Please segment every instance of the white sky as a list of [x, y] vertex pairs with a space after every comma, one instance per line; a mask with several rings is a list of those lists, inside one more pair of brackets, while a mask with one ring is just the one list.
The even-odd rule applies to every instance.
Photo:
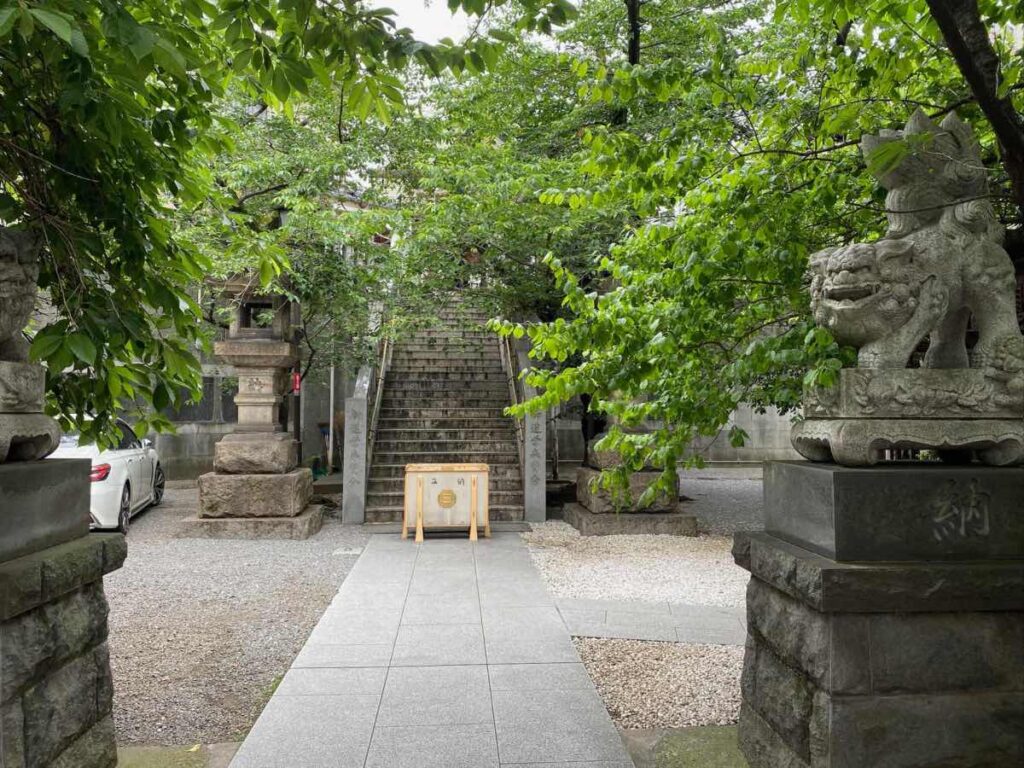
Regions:
[[447, 36], [457, 42], [468, 30], [469, 22], [465, 14], [460, 11], [454, 16], [448, 11], [447, 0], [376, 0], [369, 5], [379, 7], [388, 7], [394, 10], [399, 27], [408, 27], [412, 29], [416, 38], [429, 43], [434, 43]]

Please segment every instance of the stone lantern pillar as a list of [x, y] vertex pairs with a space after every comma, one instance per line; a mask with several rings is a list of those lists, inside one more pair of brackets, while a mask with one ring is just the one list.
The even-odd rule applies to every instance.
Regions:
[[214, 472], [199, 477], [200, 508], [198, 517], [185, 521], [188, 535], [289, 538], [305, 538], [318, 531], [322, 521], [322, 507], [307, 505], [312, 495], [312, 472], [307, 468], [298, 468], [298, 445], [278, 421], [290, 370], [298, 359], [297, 346], [292, 339], [291, 317], [292, 305], [283, 295], [258, 295], [249, 288], [248, 281], [230, 280], [222, 286], [235, 303], [236, 309], [226, 339], [215, 343], [214, 352], [219, 359], [235, 368], [240, 388], [235, 400], [238, 410], [238, 426], [215, 445]]

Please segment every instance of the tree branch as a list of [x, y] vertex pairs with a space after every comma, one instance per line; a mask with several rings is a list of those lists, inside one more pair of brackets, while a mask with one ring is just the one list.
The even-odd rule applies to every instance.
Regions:
[[992, 126], [1002, 151], [1002, 161], [1009, 177], [1014, 199], [1024, 219], [1024, 117], [1016, 111], [1009, 95], [999, 96], [1001, 77], [1000, 62], [980, 13], [977, 0], [925, 0], [959, 69], [970, 87], [980, 107]]

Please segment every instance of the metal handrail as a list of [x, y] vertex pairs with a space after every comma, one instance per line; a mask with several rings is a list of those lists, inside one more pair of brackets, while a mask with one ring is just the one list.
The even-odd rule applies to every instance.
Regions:
[[369, 427], [367, 434], [365, 473], [368, 480], [372, 466], [374, 444], [376, 436], [380, 410], [381, 410], [385, 378], [391, 362], [392, 346], [390, 338], [385, 336], [381, 343], [377, 366], [378, 370], [374, 385], [373, 402]]
[[[514, 355], [509, 337], [499, 335], [498, 339], [500, 355], [505, 372], [509, 389], [510, 400], [513, 405], [520, 405], [523, 401], [517, 385], [519, 374], [517, 362], [518, 356]], [[523, 419], [514, 417], [514, 422], [520, 469], [521, 474], [525, 483], [525, 428]]]

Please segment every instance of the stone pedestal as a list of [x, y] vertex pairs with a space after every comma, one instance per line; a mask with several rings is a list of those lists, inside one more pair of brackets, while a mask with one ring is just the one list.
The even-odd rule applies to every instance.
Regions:
[[804, 419], [793, 426], [791, 437], [795, 450], [812, 461], [834, 461], [847, 466], [870, 466], [879, 462], [885, 449], [917, 448], [975, 456], [980, 462], [994, 466], [1011, 466], [1024, 463], [1024, 388], [1011, 387], [990, 372], [975, 368], [938, 368], [842, 368], [835, 387], [811, 389], [804, 396]]
[[45, 390], [45, 369], [39, 365], [13, 361], [0, 360], [0, 463], [30, 461], [44, 458], [56, 449], [60, 438], [60, 429], [54, 420], [43, 413], [43, 406]]
[[0, 464], [0, 563], [87, 535], [89, 531], [89, 518], [90, 499], [89, 474], [91, 463], [88, 459], [46, 459], [48, 460]]
[[633, 473], [629, 479], [628, 497], [614, 498], [611, 492], [595, 485], [601, 470], [589, 467], [581, 467], [577, 473], [577, 500], [583, 507], [596, 514], [606, 514], [618, 511], [625, 514], [637, 512], [652, 513], [675, 512], [678, 506], [679, 490], [677, 476], [672, 493], [659, 492], [648, 506], [641, 509], [637, 504], [640, 497], [661, 475], [661, 471], [641, 471]]
[[[678, 511], [679, 490], [677, 477], [673, 490], [669, 493], [659, 492], [648, 506], [640, 508], [638, 499], [661, 475], [660, 471], [638, 471], [630, 476], [628, 493], [619, 498], [596, 484], [602, 470], [596, 467], [580, 467], [577, 473], [576, 496], [578, 503], [566, 505], [563, 512], [565, 520], [579, 530], [582, 535], [645, 534], [697, 535], [696, 517]], [[590, 455], [594, 463], [604, 468], [614, 467], [613, 453], [590, 450]]]
[[[0, 524], [4, 526], [0, 540], [15, 557], [8, 559], [0, 557], [0, 764], [7, 768], [112, 768], [117, 762], [112, 710], [112, 685], [107, 643], [107, 606], [103, 589], [102, 576], [120, 567], [126, 555], [125, 539], [119, 534], [88, 534], [88, 461], [50, 461], [0, 465]], [[11, 521], [27, 526], [24, 530], [10, 529]]]
[[1024, 553], [1021, 546], [1022, 470], [897, 466], [877, 471], [793, 463], [768, 464], [765, 471], [766, 533], [737, 534], [734, 552], [737, 563], [752, 573], [747, 595], [748, 637], [743, 675], [740, 744], [751, 768], [861, 768], [865, 766], [970, 768], [1018, 765], [1024, 763]]
[[205, 518], [222, 518], [226, 517], [243, 518], [293, 517], [301, 513], [312, 496], [312, 472], [307, 468], [299, 468], [283, 474], [230, 474], [208, 473], [198, 478], [200, 509], [199, 516]]

